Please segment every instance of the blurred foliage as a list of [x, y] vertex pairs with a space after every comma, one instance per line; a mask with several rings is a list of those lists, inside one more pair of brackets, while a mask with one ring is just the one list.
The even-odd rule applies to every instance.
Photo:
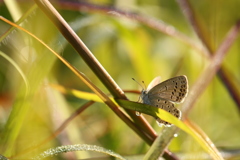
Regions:
[[[54, 1], [53, 3], [61, 14], [96, 57], [103, 66], [123, 90], [140, 90], [139, 85], [130, 78], [135, 77], [140, 83], [143, 79], [147, 85], [155, 77], [160, 75], [163, 81], [176, 75], [187, 75], [191, 87], [209, 62], [202, 54], [182, 41], [160, 32], [137, 21], [121, 16], [116, 16], [110, 12], [103, 13], [89, 9], [81, 10], [70, 9], [64, 5], [60, 6], [61, 2]], [[28, 78], [31, 97], [22, 104], [26, 90], [23, 80], [15, 67], [4, 58], [0, 56], [0, 136], [3, 135], [4, 128], [9, 118], [23, 119], [24, 121], [17, 136], [17, 141], [13, 142], [13, 149], [9, 155], [13, 155], [27, 148], [39, 143], [53, 133], [64, 121], [72, 113], [87, 101], [68, 95], [64, 95], [49, 86], [52, 84], [59, 84], [64, 87], [78, 89], [82, 91], [92, 92], [69, 69], [44, 47], [38, 42], [19, 30], [15, 29], [0, 42], [0, 51], [12, 58]], [[22, 157], [31, 157], [51, 147], [70, 144], [92, 144], [102, 146], [122, 155], [135, 155], [147, 153], [149, 146], [129, 128], [104, 104], [95, 103], [71, 122], [69, 126], [57, 137], [30, 153], [22, 155]], [[240, 148], [239, 110], [222, 81], [216, 76], [212, 82], [197, 101], [188, 118], [195, 123], [205, 132], [218, 148], [236, 149]], [[240, 2], [236, 0], [230, 1], [219, 0], [215, 1], [191, 1], [190, 2], [211, 47], [215, 51], [221, 43], [229, 29], [240, 19], [239, 7]], [[190, 24], [183, 14], [176, 1], [157, 0], [145, 1], [111, 1], [87, 1], [90, 3], [113, 6], [124, 11], [129, 11], [152, 17], [167, 24], [174, 26], [176, 30], [180, 31], [190, 38], [197, 44], [201, 44]], [[36, 8], [21, 24], [22, 26], [36, 35], [61, 55], [80, 71], [84, 73], [91, 81], [103, 91], [108, 92], [94, 74], [48, 19], [40, 10]], [[189, 135], [180, 131], [170, 144], [169, 150], [178, 153], [202, 153], [203, 151]], [[228, 76], [232, 76], [238, 86], [240, 81], [239, 68], [240, 70], [239, 37], [227, 54], [223, 64], [230, 72]], [[73, 157], [86, 158], [104, 155], [92, 152], [75, 152], [55, 158], [67, 159]], [[4, 2], [0, 2], [0, 15], [12, 21], [10, 9]], [[18, 113], [25, 112], [27, 116], [23, 117], [9, 117], [13, 107], [20, 107]], [[33, 4], [26, 1], [19, 1], [18, 5], [24, 14]], [[159, 134], [161, 130], [152, 117], [144, 115]], [[5, 33], [10, 26], [0, 20], [0, 34]], [[138, 95], [127, 93], [127, 97], [133, 101], [138, 101]], [[1, 143], [1, 153], [5, 150]], [[199, 157], [192, 157], [192, 159], [202, 159]]]

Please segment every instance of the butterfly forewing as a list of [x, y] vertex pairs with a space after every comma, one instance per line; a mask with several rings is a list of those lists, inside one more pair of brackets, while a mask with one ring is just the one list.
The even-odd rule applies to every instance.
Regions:
[[149, 100], [151, 103], [151, 100], [157, 98], [155, 97], [160, 97], [163, 99], [168, 100], [174, 102], [182, 102], [185, 97], [186, 97], [188, 90], [188, 84], [186, 76], [178, 76], [165, 81], [155, 86], [151, 89], [149, 90], [147, 94], [148, 94]]

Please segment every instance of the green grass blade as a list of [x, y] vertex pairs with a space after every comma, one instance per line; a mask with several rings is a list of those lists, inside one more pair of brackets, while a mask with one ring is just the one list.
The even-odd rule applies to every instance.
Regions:
[[56, 84], [52, 85], [50, 85], [54, 88], [60, 91], [61, 92], [66, 94], [75, 96], [75, 97], [87, 100], [92, 100], [92, 101], [104, 103], [102, 99], [100, 98], [99, 97], [99, 96], [93, 93], [85, 92], [74, 89], [68, 89], [62, 86], [58, 85], [54, 85]]
[[124, 100], [115, 100], [123, 107], [133, 110], [150, 115], [154, 117], [159, 117], [164, 120], [169, 122], [175, 125], [190, 135], [201, 145], [203, 149], [209, 153], [214, 159], [218, 159], [221, 160], [223, 159], [220, 154], [217, 150], [214, 145], [208, 137], [200, 135], [197, 131], [183, 123], [183, 122], [172, 115], [166, 111], [152, 106], [140, 103], [132, 102]]
[[122, 160], [126, 160], [125, 158], [118, 154], [108, 149], [106, 149], [102, 147], [94, 145], [82, 144], [78, 144], [74, 145], [70, 145], [62, 146], [54, 148], [49, 149], [46, 151], [45, 151], [38, 156], [33, 158], [35, 160], [40, 160], [50, 156], [55, 156], [60, 153], [63, 153], [77, 151], [93, 151], [103, 153], [114, 157]]

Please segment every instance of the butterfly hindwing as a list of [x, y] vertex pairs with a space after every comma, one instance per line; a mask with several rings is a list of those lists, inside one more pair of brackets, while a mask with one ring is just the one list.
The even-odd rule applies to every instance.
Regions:
[[150, 101], [151, 105], [156, 107], [159, 108], [160, 108], [170, 113], [177, 118], [181, 118], [181, 114], [180, 110], [177, 109], [172, 102], [159, 98], [155, 98], [157, 99], [151, 99]]
[[[159, 98], [154, 98], [156, 99], [151, 99], [150, 101], [151, 105], [162, 109], [168, 112], [174, 116], [179, 119], [181, 118], [181, 111], [176, 108], [172, 102]], [[157, 120], [159, 124], [163, 124], [167, 126], [169, 126], [172, 124], [170, 123], [165, 121], [159, 118], [156, 118], [156, 120]]]

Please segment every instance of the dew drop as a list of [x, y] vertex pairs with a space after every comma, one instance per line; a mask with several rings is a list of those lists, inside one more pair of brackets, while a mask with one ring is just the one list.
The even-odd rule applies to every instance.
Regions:
[[212, 142], [210, 145], [211, 147], [215, 147], [215, 146]]
[[157, 121], [156, 121], [159, 127], [165, 126], [164, 125], [164, 124]]
[[174, 137], [178, 137], [178, 134], [176, 133], [175, 132]]
[[173, 125], [171, 124], [166, 124], [165, 127], [171, 127]]
[[140, 112], [136, 111], [136, 116], [140, 116], [142, 114]]

